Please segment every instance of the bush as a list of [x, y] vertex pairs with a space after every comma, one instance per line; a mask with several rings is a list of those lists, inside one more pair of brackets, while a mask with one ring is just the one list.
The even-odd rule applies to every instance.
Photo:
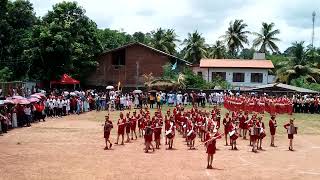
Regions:
[[3, 69], [0, 69], [0, 81], [3, 82], [11, 80], [13, 73], [8, 67], [4, 67]]
[[291, 80], [290, 84], [298, 87], [309, 89], [316, 91], [319, 91], [320, 93], [320, 84], [316, 83], [311, 83], [306, 80], [307, 78], [303, 76], [301, 77], [300, 77], [296, 79]]

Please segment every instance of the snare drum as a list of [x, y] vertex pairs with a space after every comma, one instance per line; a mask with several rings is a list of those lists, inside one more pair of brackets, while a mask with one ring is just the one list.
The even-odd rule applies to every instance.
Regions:
[[260, 128], [257, 127], [253, 129], [253, 135], [257, 136], [260, 135]]
[[192, 130], [190, 130], [187, 135], [187, 139], [190, 140], [192, 140], [196, 138], [196, 133]]
[[233, 131], [229, 132], [230, 139], [235, 140], [238, 138], [238, 135], [234, 129]]
[[173, 131], [172, 130], [168, 130], [167, 132], [166, 130], [166, 136], [168, 139], [172, 139], [174, 136]]

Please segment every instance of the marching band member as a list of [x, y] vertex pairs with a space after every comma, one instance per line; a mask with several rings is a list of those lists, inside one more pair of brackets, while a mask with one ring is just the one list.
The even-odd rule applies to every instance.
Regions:
[[241, 121], [243, 121], [243, 139], [248, 139], [246, 137], [248, 129], [248, 121], [249, 123], [248, 111], [245, 111], [244, 115], [243, 116], [242, 114]]
[[138, 118], [138, 123], [139, 137], [142, 137], [143, 135], [143, 128], [144, 130], [143, 123], [144, 115], [143, 114], [143, 110], [141, 109], [139, 114], [138, 115], [137, 120]]
[[130, 112], [126, 114], [126, 123], [125, 127], [127, 138], [127, 139], [126, 143], [130, 142], [130, 137], [131, 123]]
[[170, 120], [170, 126], [168, 131], [166, 131], [166, 137], [168, 138], [168, 142], [169, 148], [167, 149], [172, 149], [173, 145], [173, 142], [175, 134], [175, 128], [173, 118]]
[[213, 157], [216, 151], [216, 139], [220, 139], [221, 137], [221, 136], [217, 131], [217, 129], [215, 129], [213, 134], [210, 133], [210, 131], [206, 130], [206, 135], [205, 143], [204, 143], [206, 147], [207, 159], [207, 169], [213, 169], [212, 165], [213, 159]]
[[256, 145], [256, 140], [259, 133], [259, 130], [257, 126], [256, 120], [255, 118], [251, 121], [253, 122], [249, 124], [250, 130], [250, 142], [252, 142], [252, 152], [256, 152], [255, 153], [257, 152], [256, 147], [257, 143]]
[[124, 134], [126, 119], [122, 116], [124, 116], [122, 112], [120, 114], [120, 120], [119, 118], [117, 123], [118, 127], [118, 131], [117, 142], [114, 144], [118, 144], [119, 139], [120, 135], [122, 136], [122, 140], [121, 145], [124, 145]]
[[157, 118], [154, 126], [155, 126], [154, 132], [154, 136], [156, 145], [156, 149], [160, 149], [160, 141], [161, 133], [162, 125], [158, 118]]
[[229, 113], [226, 113], [225, 118], [223, 120], [224, 129], [225, 139], [226, 145], [224, 146], [228, 146], [227, 135], [228, 137], [228, 131], [229, 123], [231, 122], [231, 118], [229, 117]]
[[252, 131], [253, 129], [249, 127], [253, 127], [253, 124], [256, 124], [256, 119], [257, 115], [255, 114], [253, 114], [250, 120], [247, 121], [247, 126], [249, 130], [250, 137], [250, 141], [249, 145], [252, 146], [253, 141], [252, 140], [254, 137], [254, 132]]
[[238, 137], [239, 136], [237, 131], [238, 129], [238, 123], [234, 118], [229, 124], [228, 131], [229, 137], [230, 135], [230, 140], [231, 150], [238, 150], [236, 146], [236, 140]]
[[109, 149], [108, 146], [108, 141], [110, 145], [110, 149], [112, 146], [112, 144], [110, 140], [109, 140], [111, 129], [113, 128], [113, 124], [112, 123], [109, 119], [109, 115], [106, 115], [105, 118], [104, 131], [104, 135], [106, 147], [104, 148], [105, 150]]
[[145, 153], [148, 153], [148, 151], [150, 148], [151, 145], [152, 147], [153, 153], [154, 151], [154, 147], [152, 143], [152, 140], [153, 130], [151, 126], [151, 122], [149, 121], [148, 120], [147, 125], [145, 129], [145, 136], [144, 134], [145, 142]]
[[265, 126], [263, 121], [262, 123], [262, 117], [259, 117], [258, 119], [257, 126], [259, 129], [259, 134], [257, 138], [257, 149], [263, 150], [262, 149], [262, 141], [265, 136], [266, 136], [265, 131]]
[[272, 115], [270, 120], [269, 122], [269, 126], [271, 137], [271, 142], [270, 146], [275, 147], [274, 142], [275, 135], [276, 131], [277, 123], [275, 117], [275, 115]]
[[[167, 114], [165, 117], [165, 132], [167, 132], [170, 128], [170, 120], [172, 117], [171, 116]], [[165, 137], [165, 145], [169, 144], [168, 143], [168, 139], [166, 135]]]
[[289, 150], [292, 151], [293, 151], [293, 142], [294, 134], [297, 134], [297, 127], [294, 126], [294, 119], [290, 119], [290, 122], [284, 125], [284, 128], [287, 129], [288, 136], [289, 142]]
[[138, 119], [136, 114], [136, 110], [135, 112], [134, 110], [133, 115], [130, 120], [131, 130], [131, 140], [133, 140], [133, 133], [135, 135], [135, 139], [137, 139], [136, 130], [137, 119]]
[[191, 127], [191, 128], [189, 127], [187, 135], [187, 138], [190, 149], [195, 149], [194, 144], [195, 144], [195, 140], [196, 136], [195, 127]]

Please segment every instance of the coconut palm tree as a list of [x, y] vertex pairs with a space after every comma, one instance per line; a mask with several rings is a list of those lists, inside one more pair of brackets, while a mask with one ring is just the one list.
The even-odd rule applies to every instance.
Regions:
[[300, 77], [305, 77], [308, 82], [312, 82], [316, 83], [320, 82], [320, 74], [319, 69], [315, 68], [314, 68], [312, 64], [308, 62], [307, 56], [308, 52], [304, 45], [304, 44], [303, 40], [302, 42], [296, 42], [292, 44], [292, 47], [290, 47], [289, 56], [288, 61], [284, 61], [280, 62], [281, 63], [276, 66], [280, 67], [276, 72], [277, 77], [277, 81], [282, 82], [289, 84], [290, 84], [291, 80], [296, 79]]
[[213, 46], [208, 49], [208, 57], [212, 58], [219, 59], [225, 58], [226, 54], [226, 49], [224, 45], [223, 46], [223, 42], [218, 40]]
[[280, 41], [280, 39], [276, 37], [279, 33], [280, 35], [280, 30], [278, 29], [274, 29], [275, 24], [273, 23], [268, 24], [264, 22], [262, 24], [262, 29], [261, 27], [260, 33], [256, 32], [251, 33], [256, 36], [257, 36], [255, 40], [254, 38], [253, 45], [253, 47], [256, 48], [256, 47], [260, 47], [259, 52], [264, 53], [268, 52], [267, 51], [267, 49], [271, 50], [273, 52], [279, 52], [279, 49], [277, 45], [276, 46], [276, 42]]
[[202, 34], [201, 34], [196, 31], [192, 33], [188, 33], [188, 38], [183, 41], [182, 45], [184, 45], [184, 51], [185, 53], [184, 58], [189, 61], [193, 63], [199, 63], [200, 59], [204, 57], [205, 57], [206, 51], [207, 46], [205, 42], [205, 38], [202, 37]]
[[236, 21], [231, 21], [227, 30], [223, 36], [222, 37], [226, 43], [227, 47], [231, 54], [235, 57], [240, 49], [244, 48], [243, 44], [249, 44], [247, 33], [248, 35], [250, 32], [245, 30], [245, 29], [247, 26], [247, 24], [243, 23], [243, 20], [234, 20]]
[[155, 48], [161, 51], [165, 52], [169, 54], [173, 54], [176, 52], [175, 47], [176, 49], [176, 45], [175, 43], [180, 41], [177, 38], [177, 36], [173, 29], [169, 29], [167, 30], [160, 28], [155, 31], [152, 31], [151, 34], [152, 39], [151, 40], [151, 45]]

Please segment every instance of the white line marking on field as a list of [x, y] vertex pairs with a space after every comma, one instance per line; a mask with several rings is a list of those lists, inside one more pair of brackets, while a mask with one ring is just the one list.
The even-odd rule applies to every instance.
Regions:
[[316, 175], [320, 175], [320, 173], [316, 172], [312, 172], [302, 171], [298, 173], [303, 174]]

